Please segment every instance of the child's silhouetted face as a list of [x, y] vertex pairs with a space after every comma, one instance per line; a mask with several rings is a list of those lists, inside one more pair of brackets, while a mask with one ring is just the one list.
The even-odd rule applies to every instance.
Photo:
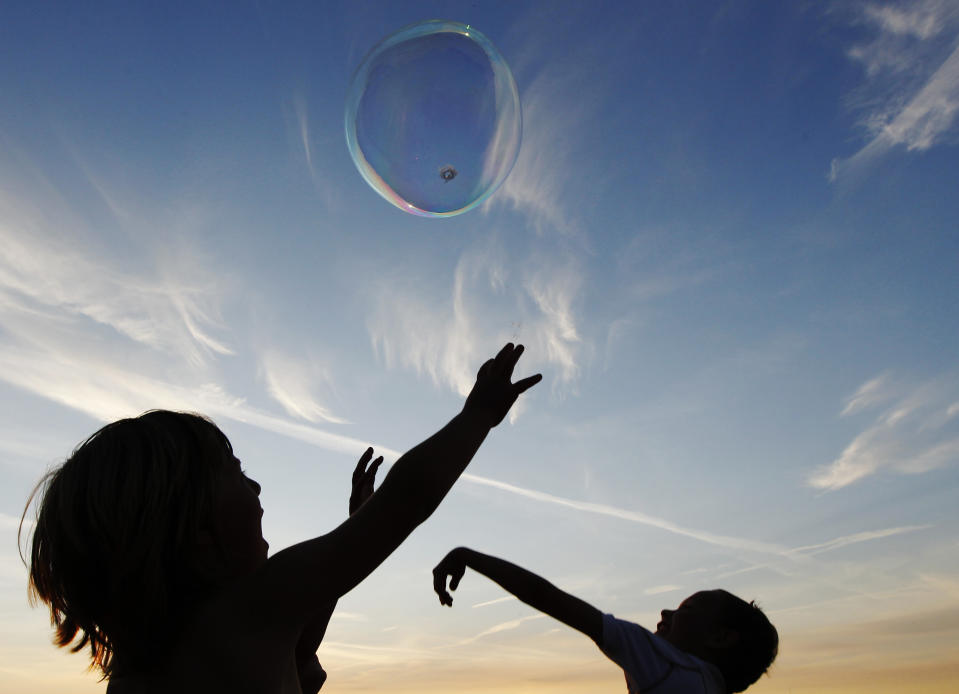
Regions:
[[722, 639], [722, 615], [728, 599], [726, 592], [719, 590], [698, 592], [685, 599], [676, 610], [665, 609], [661, 611], [661, 620], [657, 625], [655, 633], [683, 651], [702, 657], [711, 649], [721, 646], [717, 641]]
[[224, 569], [228, 577], [237, 577], [250, 574], [262, 565], [267, 559], [268, 544], [262, 534], [261, 521], [263, 510], [259, 501], [260, 485], [244, 473], [239, 460], [229, 452], [229, 458], [219, 475], [214, 500], [212, 526], [214, 538], [224, 564]]

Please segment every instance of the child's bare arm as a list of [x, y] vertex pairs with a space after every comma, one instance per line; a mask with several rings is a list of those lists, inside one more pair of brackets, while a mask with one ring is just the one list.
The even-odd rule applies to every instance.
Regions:
[[442, 604], [452, 606], [452, 598], [446, 588], [446, 579], [450, 577], [449, 590], [456, 590], [467, 566], [491, 579], [523, 602], [547, 614], [590, 637], [593, 641], [602, 647], [603, 620], [602, 613], [590, 604], [561, 590], [540, 576], [507, 561], [460, 546], [452, 551], [433, 569], [434, 588]]
[[491, 428], [503, 419], [519, 395], [541, 379], [540, 374], [512, 383], [512, 372], [524, 348], [508, 343], [497, 356], [484, 364], [461, 412], [437, 433], [402, 456], [393, 466], [377, 492], [348, 520], [326, 535], [290, 547], [273, 556], [254, 579], [252, 608], [258, 617], [284, 632], [291, 627], [298, 630], [325, 604], [348, 592], [370, 573], [422, 522], [434, 511], [474, 455]]
[[[316, 652], [325, 635], [329, 622], [337, 603], [335, 599], [321, 607], [313, 620], [306, 624], [297, 644], [296, 649], [297, 668], [301, 687], [304, 694], [314, 694], [319, 691], [326, 679], [326, 675], [317, 657]], [[376, 472], [383, 461], [382, 455], [370, 464], [373, 449], [368, 449], [360, 458], [352, 475], [350, 496], [348, 506], [350, 517], [373, 495]]]

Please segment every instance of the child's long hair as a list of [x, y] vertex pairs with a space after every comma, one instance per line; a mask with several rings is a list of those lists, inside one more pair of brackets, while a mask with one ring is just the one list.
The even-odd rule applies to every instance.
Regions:
[[64, 463], [46, 474], [32, 493], [23, 514], [39, 494], [40, 501], [33, 533], [29, 567], [31, 603], [41, 601], [49, 605], [56, 644], [77, 652], [89, 644], [92, 668], [98, 667], [106, 679], [119, 668], [146, 672], [171, 644], [176, 623], [209, 589], [194, 568], [199, 532], [209, 526], [217, 475], [232, 454], [228, 438], [210, 421], [196, 414], [152, 410], [134, 419], [124, 419], [105, 426], [80, 445]]

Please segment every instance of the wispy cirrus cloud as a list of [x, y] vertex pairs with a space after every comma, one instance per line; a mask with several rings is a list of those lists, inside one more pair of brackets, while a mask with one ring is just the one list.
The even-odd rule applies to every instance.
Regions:
[[840, 416], [847, 416], [868, 408], [876, 406], [894, 397], [895, 393], [890, 391], [889, 382], [889, 374], [885, 373], [867, 381], [859, 387], [855, 393], [848, 400], [842, 411]]
[[587, 124], [590, 112], [587, 99], [577, 99], [568, 92], [569, 83], [559, 74], [544, 73], [538, 76], [521, 94], [524, 124], [522, 147], [513, 169], [501, 188], [485, 206], [505, 204], [525, 214], [538, 234], [557, 233], [568, 235], [574, 233], [577, 228], [567, 191], [579, 167], [575, 167], [577, 135]]
[[[609, 24], [601, 30], [593, 23], [589, 32], [583, 30], [589, 8], [570, 7], [544, 22], [540, 8], [531, 7], [512, 21], [509, 35], [501, 45], [520, 87], [523, 123], [521, 148], [515, 166], [501, 188], [482, 208], [487, 211], [500, 205], [512, 208], [524, 215], [537, 235], [585, 242], [581, 209], [598, 198], [594, 190], [615, 177], [608, 160], [596, 158], [594, 133], [609, 103], [620, 91], [615, 76], [626, 67], [611, 63], [610, 42], [630, 41], [635, 27]], [[565, 47], [559, 54], [555, 50], [557, 44]]]
[[847, 53], [850, 58], [863, 66], [867, 82], [850, 97], [851, 106], [862, 113], [860, 122], [869, 137], [868, 143], [850, 157], [833, 159], [829, 179], [837, 181], [856, 174], [895, 147], [902, 146], [908, 151], [922, 151], [942, 143], [952, 141], [959, 105], [959, 5], [948, 0], [924, 0], [906, 4], [863, 4], [854, 21], [869, 28], [873, 34], [871, 40], [854, 45]]
[[934, 381], [912, 386], [891, 383], [889, 375], [879, 376], [864, 383], [848, 401], [841, 414], [847, 416], [863, 411], [880, 409], [879, 413], [868, 427], [854, 438], [833, 462], [819, 468], [810, 475], [808, 482], [813, 487], [826, 490], [840, 489], [881, 471], [891, 471], [901, 474], [919, 474], [959, 461], [959, 382], [955, 374], [946, 374]]
[[[16, 349], [0, 345], [0, 372], [4, 381], [104, 422], [137, 415], [148, 409], [159, 408], [202, 412], [216, 419], [225, 418], [253, 426], [330, 450], [354, 455], [368, 446], [369, 442], [331, 432], [270, 414], [248, 404], [244, 398], [230, 393], [217, 383], [209, 381], [196, 384], [186, 377], [174, 380], [164, 379], [119, 365], [109, 358], [69, 349]], [[400, 452], [385, 447], [378, 447], [378, 452], [395, 461]]]
[[332, 389], [332, 376], [329, 369], [312, 359], [296, 359], [275, 349], [269, 349], [262, 355], [260, 370], [269, 394], [280, 404], [289, 415], [315, 423], [322, 421], [337, 424], [345, 423], [345, 420], [336, 416], [326, 407], [320, 404], [316, 398], [315, 393], [318, 389]]
[[[116, 249], [85, 228], [83, 215], [68, 209], [50, 186], [40, 192], [44, 204], [30, 204], [30, 196], [0, 196], [0, 352], [0, 380], [105, 422], [159, 408], [197, 411], [246, 423], [322, 446], [355, 454], [367, 444], [278, 417], [248, 405], [245, 397], [231, 393], [219, 382], [216, 359], [235, 353], [222, 334], [229, 334], [220, 312], [232, 283], [199, 251], [170, 231], [161, 247], [140, 240], [137, 218], [124, 203], [124, 221], [137, 230], [114, 238]], [[321, 385], [331, 389], [327, 372], [313, 363], [299, 362], [279, 352], [266, 350], [263, 374], [269, 393], [293, 416], [311, 421], [340, 421], [318, 402], [315, 392]]]
[[666, 584], [664, 585], [652, 586], [643, 590], [643, 595], [658, 595], [670, 592], [674, 592], [683, 588], [683, 586], [671, 584]]
[[913, 525], [861, 532], [839, 537], [828, 541], [794, 548], [790, 552], [800, 554], [813, 555], [838, 549], [851, 545], [913, 532], [931, 528], [931, 525]]
[[519, 600], [514, 596], [510, 595], [503, 597], [494, 599], [482, 602], [472, 605], [473, 608], [477, 608], [484, 607], [505, 602], [509, 602]]
[[522, 487], [469, 473], [464, 473], [463, 478], [473, 483], [491, 487], [527, 498], [576, 510], [620, 519], [637, 523], [727, 549], [786, 556], [790, 550], [784, 546], [684, 527], [665, 519], [656, 517], [636, 510], [624, 509], [605, 504], [576, 500]]
[[[389, 367], [404, 367], [429, 376], [436, 384], [447, 386], [462, 396], [469, 394], [479, 364], [505, 341], [521, 342], [529, 348], [529, 356], [522, 361], [524, 370], [536, 369], [545, 364], [557, 368], [560, 382], [571, 383], [577, 374], [580, 342], [575, 305], [582, 280], [577, 266], [566, 260], [540, 258], [534, 269], [511, 265], [494, 242], [465, 251], [457, 263], [449, 293], [408, 286], [404, 288], [398, 281], [385, 282], [374, 296], [368, 328], [373, 348]], [[503, 315], [514, 319], [505, 324]]]
[[315, 129], [311, 129], [309, 105], [304, 95], [298, 92], [283, 104], [287, 117], [288, 132], [292, 141], [291, 148], [294, 153], [301, 154], [317, 194], [321, 197], [328, 208], [336, 208], [338, 199], [338, 185], [335, 179], [324, 166], [331, 143], [335, 140], [337, 145], [342, 146], [341, 140], [333, 138], [328, 135], [317, 137]]
[[[498, 489], [530, 499], [580, 511], [597, 514], [644, 525], [725, 549], [793, 559], [838, 549], [854, 544], [881, 539], [932, 527], [927, 525], [907, 526], [860, 532], [836, 538], [823, 542], [795, 548], [790, 548], [780, 544], [759, 541], [681, 526], [671, 521], [634, 510], [616, 507], [609, 505], [566, 498], [543, 492], [464, 472], [463, 479], [473, 483]], [[730, 575], [769, 566], [763, 563], [723, 575]]]
[[[834, 538], [823, 542], [792, 548], [786, 552], [786, 556], [790, 556], [795, 558], [812, 556], [841, 549], [849, 546], [929, 529], [934, 526], [928, 525], [911, 525], [858, 532]], [[777, 569], [776, 563], [770, 562], [761, 562], [739, 567], [735, 569], [722, 571], [713, 577], [717, 580], [721, 580], [764, 569]]]
[[[232, 348], [216, 334], [224, 329], [218, 310], [224, 287], [207, 273], [198, 271], [196, 253], [171, 242], [164, 252], [145, 262], [142, 257], [125, 259], [90, 242], [81, 229], [74, 236], [50, 227], [54, 223], [45, 219], [49, 213], [27, 209], [6, 197], [0, 197], [0, 307], [0, 314], [7, 338], [30, 340], [30, 333], [56, 325], [64, 332], [90, 336], [105, 328], [114, 332], [116, 338], [160, 354], [174, 355], [198, 366], [213, 356], [233, 354]], [[68, 216], [60, 222], [66, 225], [77, 222]]]
[[468, 252], [461, 257], [454, 272], [453, 284], [449, 294], [440, 299], [415, 287], [402, 287], [396, 282], [385, 283], [374, 299], [375, 305], [367, 323], [373, 348], [389, 367], [404, 367], [429, 376], [437, 384], [448, 386], [460, 395], [467, 396], [475, 378], [475, 371], [485, 344], [478, 344], [479, 324], [483, 319], [480, 296], [497, 293], [501, 286], [500, 278], [506, 269], [494, 252]]
[[469, 644], [488, 636], [503, 632], [517, 629], [524, 623], [545, 618], [548, 615], [540, 613], [526, 616], [511, 620], [499, 623], [482, 631], [471, 637], [450, 645], [450, 647], [460, 646]]
[[533, 321], [531, 335], [534, 341], [530, 344], [538, 353], [545, 354], [547, 361], [559, 367], [559, 375], [562, 382], [571, 382], [578, 374], [577, 353], [581, 338], [579, 333], [574, 305], [577, 300], [582, 282], [580, 274], [572, 264], [540, 270], [529, 277], [524, 285], [528, 294], [539, 310], [539, 316]]

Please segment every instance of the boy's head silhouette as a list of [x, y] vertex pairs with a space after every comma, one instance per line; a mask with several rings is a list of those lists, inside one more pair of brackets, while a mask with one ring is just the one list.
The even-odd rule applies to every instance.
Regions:
[[655, 633], [680, 649], [716, 665], [722, 673], [729, 692], [742, 692], [768, 670], [778, 651], [778, 633], [760, 608], [754, 603], [749, 603], [724, 590], [716, 589], [696, 593], [685, 599], [676, 610], [663, 609]]
[[74, 652], [89, 646], [93, 663], [108, 677], [119, 662], [122, 667], [145, 667], [162, 652], [177, 620], [216, 586], [241, 573], [252, 571], [266, 559], [266, 545], [260, 530], [259, 485], [243, 476], [228, 439], [209, 419], [193, 414], [153, 410], [136, 418], [120, 420], [105, 426], [80, 445], [66, 461], [43, 478], [33, 494], [43, 491], [31, 546], [30, 579], [32, 596], [49, 604], [58, 645], [65, 646], [76, 640]]
[[623, 669], [630, 692], [651, 691], [684, 691], [717, 694], [743, 691], [767, 671], [778, 653], [778, 633], [759, 607], [721, 589], [701, 591], [689, 596], [675, 610], [664, 609], [654, 635], [644, 627], [603, 612], [587, 602], [558, 588], [542, 577], [511, 562], [464, 547], [456, 547], [433, 568], [433, 587], [442, 605], [453, 606], [451, 592], [457, 589], [468, 568], [488, 577], [523, 602], [551, 616], [591, 638], [608, 657]]

